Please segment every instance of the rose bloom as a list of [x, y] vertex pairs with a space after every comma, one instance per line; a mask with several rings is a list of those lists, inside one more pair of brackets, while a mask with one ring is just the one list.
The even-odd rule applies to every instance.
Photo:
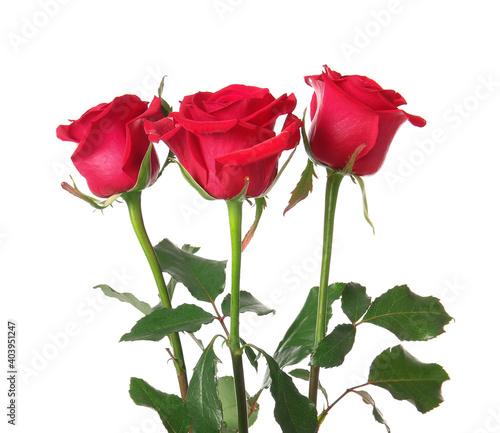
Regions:
[[390, 145], [399, 127], [408, 119], [414, 126], [423, 127], [426, 123], [423, 118], [409, 114], [397, 107], [407, 103], [401, 95], [393, 90], [385, 90], [374, 81], [366, 77], [357, 75], [343, 76], [325, 66], [325, 70], [321, 75], [307, 76], [305, 80], [314, 90], [310, 112], [312, 122], [309, 133], [309, 139], [312, 156], [320, 163], [336, 170], [342, 170], [358, 147], [363, 144], [367, 145], [359, 153], [352, 171], [355, 175], [369, 175], [378, 171], [383, 163]]
[[[84, 113], [78, 120], [71, 121], [70, 125], [60, 125], [56, 131], [58, 139], [79, 143], [71, 158], [76, 168], [87, 181], [89, 189], [97, 196], [104, 198], [131, 190], [137, 182], [140, 168], [149, 147], [150, 142], [144, 130], [143, 119], [157, 120], [163, 117], [160, 98], [154, 98], [150, 106], [135, 95], [126, 95], [115, 98], [112, 102], [100, 104]], [[157, 154], [153, 147], [151, 154], [151, 184], [155, 181], [159, 172], [159, 163]]]
[[[292, 149], [300, 139], [300, 127], [302, 123], [297, 117], [291, 114], [296, 105], [296, 98], [292, 93], [289, 97], [285, 94], [275, 99], [267, 89], [241, 85], [230, 85], [216, 92], [201, 92], [187, 96], [181, 101], [179, 112], [173, 112], [157, 122], [145, 122], [145, 127], [152, 142], [164, 141], [176, 156], [179, 162], [208, 194], [215, 198], [228, 200], [240, 194], [245, 186], [246, 178], [249, 182], [246, 197], [257, 197], [266, 193], [276, 177], [279, 157], [284, 150]], [[287, 114], [282, 131], [278, 135], [273, 131], [277, 117]]]

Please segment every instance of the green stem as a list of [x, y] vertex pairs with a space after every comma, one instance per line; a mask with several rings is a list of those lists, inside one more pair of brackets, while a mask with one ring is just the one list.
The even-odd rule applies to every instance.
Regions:
[[[162, 304], [164, 308], [172, 308], [166, 285], [158, 259], [146, 231], [143, 219], [141, 205], [141, 191], [128, 193], [123, 196], [128, 206], [131, 221], [135, 232], [145, 254], [152, 271], [159, 293]], [[174, 363], [177, 373], [182, 399], [185, 400], [187, 393], [188, 383], [185, 364], [182, 347], [178, 333], [173, 333], [168, 336], [172, 346], [174, 357]]]
[[[343, 178], [342, 174], [328, 170], [325, 199], [324, 227], [322, 261], [318, 301], [317, 319], [315, 337], [315, 345], [326, 336], [327, 326], [328, 287], [331, 259], [335, 211], [340, 184]], [[311, 366], [309, 389], [309, 398], [316, 406], [319, 380], [319, 367], [315, 366]]]
[[242, 357], [243, 352], [240, 345], [239, 328], [240, 296], [240, 278], [241, 264], [242, 242], [241, 238], [242, 218], [242, 201], [227, 201], [230, 227], [232, 254], [231, 294], [230, 329], [230, 339], [229, 343], [231, 351], [237, 405], [238, 419], [238, 433], [248, 433], [248, 420], [246, 395]]

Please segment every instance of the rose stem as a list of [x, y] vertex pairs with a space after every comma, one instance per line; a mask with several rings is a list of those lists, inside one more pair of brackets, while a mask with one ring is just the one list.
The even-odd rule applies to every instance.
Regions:
[[[335, 211], [340, 184], [343, 178], [342, 174], [327, 169], [328, 174], [327, 179], [325, 199], [324, 227], [322, 261], [318, 301], [318, 306], [315, 339], [315, 346], [326, 336], [327, 326], [327, 322], [326, 318], [328, 299], [328, 285], [332, 251], [332, 246]], [[315, 366], [311, 366], [309, 389], [309, 398], [316, 406], [319, 380], [319, 367]]]
[[[158, 289], [161, 302], [164, 308], [172, 308], [172, 307], [163, 275], [158, 259], [146, 231], [142, 214], [141, 203], [141, 191], [128, 193], [123, 196], [128, 206], [131, 221], [135, 232], [145, 254], [151, 268]], [[173, 349], [174, 357], [174, 363], [177, 373], [182, 400], [185, 400], [188, 388], [188, 383], [184, 358], [181, 343], [178, 333], [173, 333], [168, 336]]]
[[238, 418], [238, 433], [248, 433], [248, 424], [246, 395], [242, 357], [242, 350], [240, 346], [239, 327], [240, 297], [240, 277], [241, 263], [242, 241], [241, 237], [242, 217], [242, 202], [238, 200], [227, 201], [230, 227], [232, 254], [231, 294], [230, 329], [230, 337], [229, 346], [231, 350], [237, 406]]

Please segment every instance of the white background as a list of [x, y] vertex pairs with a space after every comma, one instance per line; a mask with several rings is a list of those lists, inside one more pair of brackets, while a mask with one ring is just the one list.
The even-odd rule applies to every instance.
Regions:
[[[25, 433], [62, 432], [150, 433], [164, 431], [155, 412], [135, 406], [128, 396], [129, 377], [136, 376], [169, 393], [178, 390], [174, 371], [161, 342], [117, 343], [141, 315], [126, 304], [104, 299], [92, 286], [103, 282], [154, 304], [156, 300], [154, 283], [133, 233], [123, 203], [100, 214], [59, 187], [73, 175], [82, 189], [87, 187], [68, 159], [76, 146], [57, 140], [54, 129], [95, 105], [131, 91], [150, 101], [163, 74], [168, 74], [165, 96], [176, 107], [184, 95], [237, 83], [268, 87], [275, 96], [294, 92], [298, 98], [297, 115], [309, 104], [312, 92], [302, 76], [321, 73], [323, 63], [344, 74], [363, 74], [400, 93], [409, 101], [408, 112], [426, 117], [428, 125], [421, 130], [407, 123], [399, 131], [380, 173], [365, 179], [375, 236], [363, 219], [359, 189], [347, 179], [340, 189], [331, 280], [361, 282], [373, 298], [397, 284], [407, 283], [417, 294], [439, 296], [454, 319], [444, 335], [430, 342], [405, 344], [408, 350], [424, 362], [440, 362], [453, 379], [443, 386], [445, 402], [436, 410], [421, 416], [410, 403], [395, 401], [384, 389], [371, 390], [394, 432], [450, 431], [456, 433], [488, 433], [500, 430], [498, 354], [499, 257], [498, 188], [500, 81], [498, 10], [497, 1], [359, 0], [355, 2], [311, 1], [220, 0], [168, 1], [27, 0], [10, 4], [1, 17], [1, 183], [0, 250], [2, 371], [6, 372], [6, 319], [16, 320], [18, 331], [18, 368], [25, 372], [18, 377], [18, 426], [8, 430]], [[243, 334], [247, 339], [272, 352], [301, 306], [309, 288], [318, 283], [325, 174], [319, 169], [312, 196], [283, 218], [282, 212], [306, 162], [305, 153], [301, 149], [269, 198], [269, 205], [255, 238], [244, 255], [243, 287], [278, 311], [275, 316], [257, 320], [252, 314], [245, 316]], [[154, 187], [143, 194], [145, 218], [154, 243], [167, 236], [179, 245], [187, 242], [202, 247], [200, 255], [220, 260], [229, 258], [229, 239], [224, 202], [205, 202], [185, 183], [176, 167], [171, 167]], [[398, 343], [390, 333], [369, 326], [360, 330], [354, 350], [347, 357], [345, 367], [321, 373], [332, 400], [366, 378], [370, 361], [385, 348]], [[383, 426], [374, 422], [369, 408], [351, 394], [333, 409], [322, 430], [344, 432], [385, 431]], [[262, 400], [261, 416], [252, 431], [271, 433], [281, 431], [272, 419], [273, 405], [268, 393]], [[191, 341], [186, 340], [187, 363], [192, 367], [199, 353]], [[247, 367], [248, 392], [255, 393], [261, 381]], [[218, 345], [222, 373], [230, 372], [226, 350]], [[180, 286], [173, 300], [176, 304], [190, 300]], [[6, 408], [7, 380], [0, 387], [2, 408]], [[245, 226], [250, 225], [253, 209], [245, 206]], [[206, 328], [205, 337], [219, 331], [215, 323]], [[346, 320], [337, 309], [336, 323]], [[8, 420], [2, 413], [2, 432]]]

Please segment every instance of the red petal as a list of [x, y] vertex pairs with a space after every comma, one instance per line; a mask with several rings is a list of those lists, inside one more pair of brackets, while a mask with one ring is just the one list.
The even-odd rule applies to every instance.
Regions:
[[411, 124], [418, 127], [423, 127], [427, 124], [426, 120], [419, 116], [413, 115], [401, 110], [407, 117]]
[[[150, 141], [144, 129], [144, 118], [152, 121], [161, 119], [163, 115], [161, 108], [161, 100], [155, 97], [147, 110], [128, 122], [126, 126], [127, 135], [126, 138], [126, 145], [123, 163], [123, 170], [133, 178], [137, 179], [142, 162], [149, 147]], [[156, 181], [159, 171], [159, 162], [154, 146], [151, 155], [151, 184]]]
[[273, 129], [276, 119], [281, 115], [290, 113], [295, 109], [297, 102], [295, 95], [293, 93], [288, 96], [284, 94], [262, 109], [253, 113], [249, 116], [244, 118], [243, 121], [259, 126]]
[[239, 120], [235, 119], [220, 121], [196, 121], [188, 119], [182, 117], [176, 113], [171, 113], [171, 117], [184, 128], [188, 131], [193, 133], [197, 135], [212, 134], [217, 133], [226, 132], [237, 124]]
[[313, 81], [313, 86], [315, 90], [318, 106], [309, 133], [309, 137], [312, 153], [318, 161], [333, 168], [342, 169], [347, 163], [350, 157], [359, 145], [364, 143], [368, 146], [361, 152], [360, 156], [369, 152], [376, 142], [378, 130], [378, 114], [346, 96], [342, 90], [335, 86], [325, 85], [319, 81]]
[[374, 174], [380, 169], [385, 159], [390, 146], [397, 131], [402, 124], [406, 121], [406, 117], [401, 110], [395, 110], [391, 112], [380, 112], [379, 115], [378, 134], [376, 142], [372, 149], [363, 156], [358, 157], [353, 168], [353, 173], [361, 176]]
[[166, 135], [175, 129], [174, 122], [173, 118], [167, 117], [155, 122], [153, 122], [148, 120], [144, 120], [144, 127], [145, 131], [148, 135], [149, 140], [157, 144], [162, 138], [162, 137]]

